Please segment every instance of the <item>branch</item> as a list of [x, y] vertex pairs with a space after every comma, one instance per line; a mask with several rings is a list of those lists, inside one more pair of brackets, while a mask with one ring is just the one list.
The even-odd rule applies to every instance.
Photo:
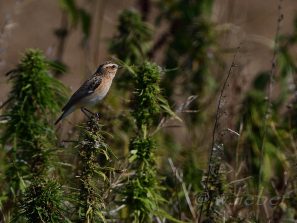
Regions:
[[[211, 164], [213, 155], [213, 150], [215, 143], [215, 138], [216, 132], [219, 122], [221, 111], [221, 107], [223, 99], [223, 95], [226, 88], [228, 82], [231, 76], [233, 68], [237, 66], [235, 63], [235, 60], [238, 54], [240, 49], [241, 43], [240, 43], [233, 57], [232, 63], [229, 69], [227, 76], [225, 80], [222, 88], [220, 92], [216, 113], [214, 127], [213, 126], [212, 140], [209, 157], [208, 164], [208, 170], [206, 178], [205, 187], [203, 193], [208, 192], [208, 185], [211, 168]], [[203, 199], [201, 206], [198, 221], [200, 223], [202, 215], [204, 201]]]

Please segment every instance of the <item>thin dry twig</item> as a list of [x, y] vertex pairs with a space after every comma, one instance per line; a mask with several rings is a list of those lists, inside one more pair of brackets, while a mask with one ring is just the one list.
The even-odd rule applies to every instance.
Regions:
[[[187, 110], [190, 105], [197, 97], [197, 95], [192, 95], [188, 97], [185, 102], [181, 103], [175, 110], [175, 113], [196, 113], [199, 111], [197, 110]], [[157, 132], [163, 128], [179, 128], [183, 126], [181, 125], [165, 125], [170, 118], [168, 119], [167, 117], [163, 117], [160, 121], [158, 125], [155, 130], [151, 133], [151, 135], [155, 135]]]
[[168, 161], [173, 172], [176, 178], [181, 183], [182, 187], [186, 200], [187, 203], [193, 218], [193, 219], [197, 219], [197, 216], [193, 205], [189, 196], [189, 194], [185, 184], [182, 177], [179, 173], [177, 168], [175, 167], [171, 158], [168, 158]]
[[[215, 119], [214, 128], [213, 126], [212, 140], [209, 157], [208, 164], [208, 171], [207, 173], [205, 185], [204, 192], [208, 193], [208, 185], [210, 174], [211, 169], [211, 165], [210, 165], [212, 160], [215, 142], [216, 131], [218, 127], [219, 121], [221, 114], [221, 108], [224, 95], [223, 97], [223, 95], [230, 77], [231, 77], [232, 72], [233, 68], [237, 66], [235, 63], [235, 60], [238, 54], [240, 49], [241, 43], [240, 43], [233, 57], [233, 59], [226, 78], [221, 89], [217, 106], [216, 114]], [[203, 209], [204, 200], [203, 199], [201, 206], [198, 221], [198, 223], [200, 223], [202, 215]]]

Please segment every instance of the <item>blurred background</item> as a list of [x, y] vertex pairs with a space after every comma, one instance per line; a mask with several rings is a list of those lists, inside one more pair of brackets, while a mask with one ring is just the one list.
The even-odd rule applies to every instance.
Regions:
[[[12, 87], [4, 74], [15, 67], [27, 48], [39, 48], [60, 70], [51, 74], [69, 88], [72, 94], [82, 83], [104, 61], [117, 58], [129, 65], [140, 64], [144, 58], [154, 62], [164, 69], [161, 78], [161, 89], [171, 108], [183, 121], [173, 119], [165, 120], [160, 117], [154, 124], [158, 134], [153, 134], [157, 141], [156, 160], [157, 172], [166, 179], [162, 183], [174, 196], [169, 198], [168, 212], [177, 219], [193, 222], [198, 222], [201, 205], [200, 194], [205, 192], [206, 188], [212, 192], [209, 205], [206, 209], [218, 211], [217, 217], [208, 213], [204, 215], [218, 223], [224, 214], [226, 222], [265, 222], [295, 222], [297, 218], [296, 177], [297, 152], [296, 147], [296, 86], [297, 0], [268, 0], [264, 1], [252, 0], [159, 0], [68, 0], [1, 0], [0, 5], [0, 102], [5, 102]], [[130, 101], [134, 89], [127, 71], [122, 71], [116, 76], [112, 88], [104, 102], [94, 109], [103, 115], [105, 128], [114, 136], [107, 141], [120, 159], [125, 159], [129, 153], [129, 144], [133, 130], [129, 123]], [[74, 140], [75, 136], [74, 124], [84, 120], [80, 111], [76, 111], [56, 129], [60, 140]], [[251, 196], [253, 200], [257, 200], [259, 193], [269, 200], [277, 198], [273, 206], [268, 202], [258, 205], [254, 201], [248, 204], [239, 199]], [[211, 161], [218, 168], [217, 172], [208, 174]], [[179, 170], [182, 177], [176, 180], [173, 166]], [[221, 91], [229, 71], [230, 76], [222, 94]], [[136, 19], [128, 12], [136, 13], [141, 19]], [[225, 197], [224, 203], [220, 206], [219, 197]], [[72, 158], [64, 154], [63, 157], [70, 162]], [[209, 160], [210, 153], [215, 157]]]
[[[20, 0], [16, 1], [4, 1], [0, 1], [1, 19], [1, 58], [0, 69], [1, 73], [5, 73], [15, 65], [26, 48], [41, 48], [49, 58], [56, 59], [59, 55], [58, 50], [60, 42], [56, 34], [57, 30], [63, 26], [63, 19], [65, 13], [58, 1], [48, 1], [44, 0], [36, 1], [32, 0], [24, 1]], [[275, 33], [278, 1], [270, 0], [265, 2], [253, 0], [249, 1], [242, 1], [223, 0], [219, 1], [214, 1], [210, 20], [216, 24], [218, 29], [227, 31], [219, 35], [219, 41], [226, 49], [236, 47], [240, 41], [245, 41], [249, 48], [244, 59], [253, 58], [249, 65], [248, 77], [261, 70], [269, 68], [271, 53], [269, 46], [271, 46]], [[115, 35], [117, 28], [117, 19], [122, 10], [131, 8], [140, 9], [142, 1], [114, 1], [77, 1], [77, 5], [85, 10], [91, 17], [92, 21], [89, 28], [88, 38], [88, 42], [85, 47], [82, 47], [82, 40], [84, 37], [81, 27], [71, 28], [65, 42], [61, 59], [69, 68], [67, 75], [62, 75], [61, 80], [74, 90], [80, 85], [85, 76], [93, 72], [99, 64], [112, 56], [108, 51], [108, 44], [110, 39]], [[281, 30], [283, 34], [290, 33], [294, 30], [293, 24], [297, 3], [293, 0], [284, 1], [282, 10], [285, 16]], [[154, 24], [156, 18], [159, 14], [158, 9], [152, 2], [151, 8], [147, 19], [150, 23]], [[154, 28], [154, 34], [153, 38], [157, 40], [169, 24], [165, 21], [161, 24]], [[1, 100], [4, 101], [9, 88], [3, 75], [1, 77]], [[162, 64], [162, 52], [159, 52], [155, 61]], [[71, 22], [68, 20], [68, 26], [71, 27]], [[226, 52], [227, 55], [231, 53]]]

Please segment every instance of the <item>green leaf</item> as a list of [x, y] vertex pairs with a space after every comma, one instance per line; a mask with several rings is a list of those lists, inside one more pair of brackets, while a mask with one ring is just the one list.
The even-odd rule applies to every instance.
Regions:
[[98, 211], [96, 211], [96, 213], [104, 223], [107, 223], [107, 221], [102, 212]]
[[168, 104], [168, 102], [163, 98], [159, 97], [158, 99], [160, 102], [160, 106], [165, 112], [166, 113], [171, 117], [174, 117], [172, 118], [179, 120], [177, 121], [183, 122], [183, 120], [179, 117], [178, 117], [174, 111], [172, 111]]
[[61, 6], [61, 8], [65, 10], [68, 14], [70, 18], [72, 25], [76, 26], [79, 20], [79, 13], [76, 5], [74, 0], [60, 0], [59, 2]]
[[66, 73], [68, 70], [68, 66], [62, 62], [61, 61], [53, 60], [49, 60], [46, 62], [48, 62], [50, 69], [52, 69], [54, 71], [61, 73]]

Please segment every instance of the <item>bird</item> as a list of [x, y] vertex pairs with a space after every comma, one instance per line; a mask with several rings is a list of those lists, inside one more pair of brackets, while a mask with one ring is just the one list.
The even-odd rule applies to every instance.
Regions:
[[104, 98], [107, 94], [110, 88], [117, 71], [121, 66], [111, 61], [107, 61], [100, 65], [99, 65], [95, 73], [88, 78], [80, 87], [70, 98], [66, 105], [62, 109], [62, 113], [60, 117], [56, 120], [55, 125], [56, 125], [62, 120], [73, 112], [79, 108], [84, 112], [85, 108], [91, 106], [95, 105]]

